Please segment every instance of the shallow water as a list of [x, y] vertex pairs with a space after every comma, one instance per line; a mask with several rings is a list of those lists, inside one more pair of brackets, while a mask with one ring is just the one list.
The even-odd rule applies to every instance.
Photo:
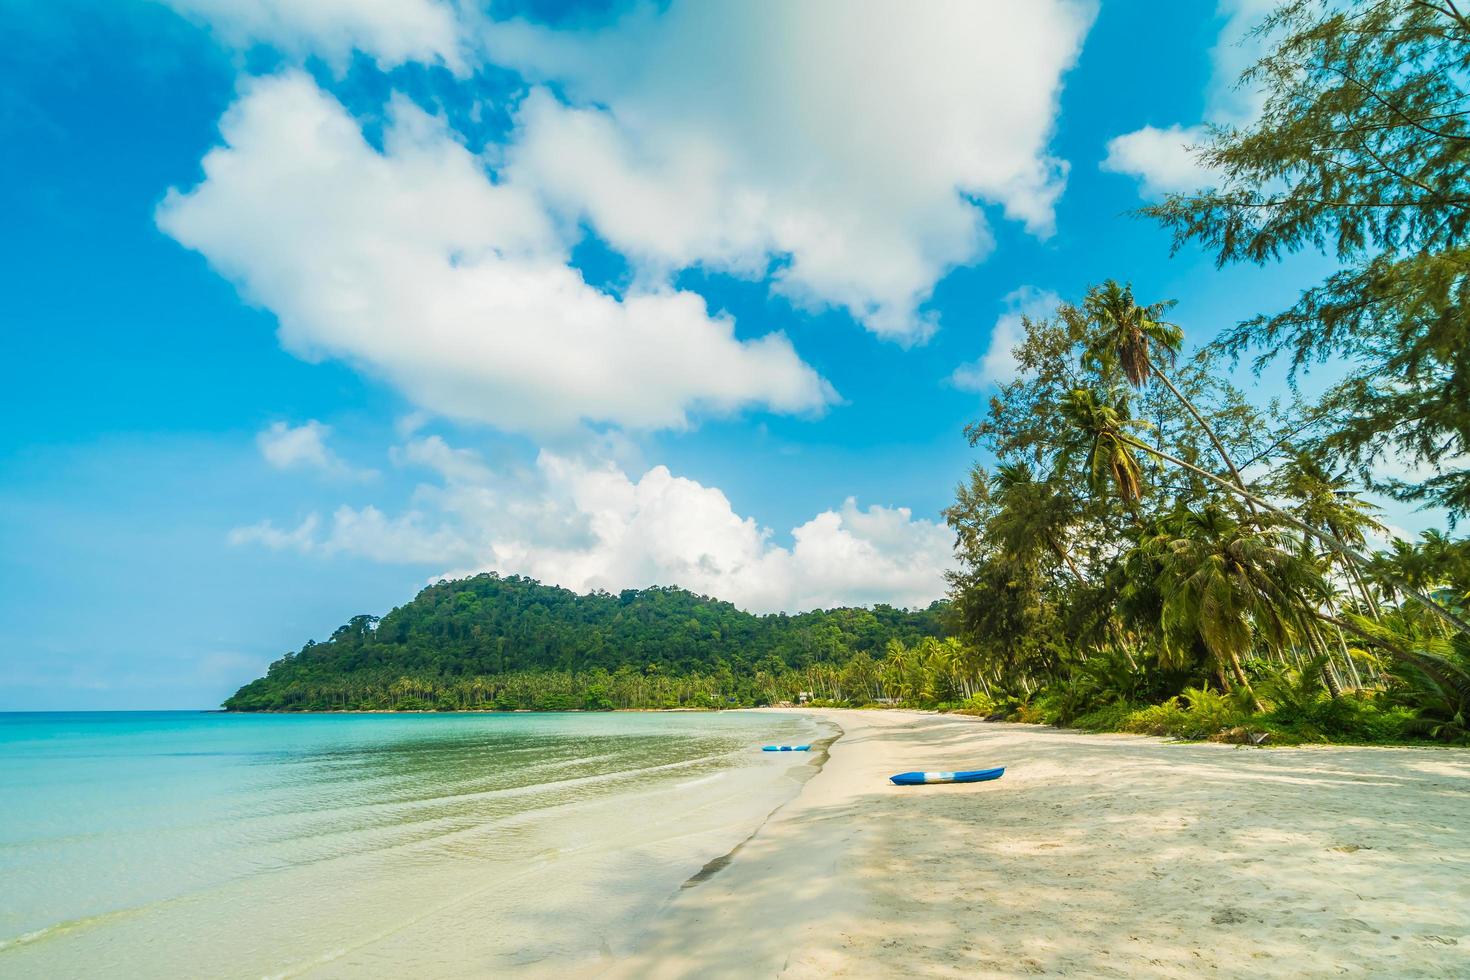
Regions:
[[703, 863], [734, 846], [797, 788], [804, 758], [758, 752], [766, 741], [810, 741], [818, 732], [808, 718], [770, 713], [668, 714], [236, 715], [162, 712], [0, 715], [0, 976], [180, 976], [477, 975], [514, 968], [523, 973], [564, 974], [627, 950], [651, 915]]

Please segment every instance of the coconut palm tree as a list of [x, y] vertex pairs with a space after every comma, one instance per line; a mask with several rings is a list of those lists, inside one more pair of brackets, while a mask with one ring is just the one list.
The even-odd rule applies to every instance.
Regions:
[[1164, 665], [1185, 666], [1196, 647], [1203, 647], [1218, 664], [1228, 668], [1259, 711], [1264, 710], [1245, 674], [1241, 662], [1258, 643], [1280, 651], [1312, 627], [1310, 611], [1326, 592], [1326, 585], [1311, 564], [1285, 545], [1279, 532], [1265, 531], [1241, 523], [1212, 503], [1198, 512], [1186, 511], [1179, 516], [1177, 535], [1166, 543], [1160, 584], [1163, 600], [1161, 621]]
[[[1125, 506], [1134, 511], [1141, 496], [1141, 469], [1134, 451], [1139, 441], [1130, 437], [1127, 430], [1144, 424], [1130, 417], [1126, 399], [1120, 398], [1115, 402], [1099, 397], [1090, 389], [1076, 389], [1069, 393], [1062, 407], [1063, 416], [1072, 423], [1075, 432], [1083, 438], [1086, 452], [1084, 467], [1091, 489], [1098, 494], [1111, 482]], [[1074, 446], [1064, 443], [1064, 453], [1070, 452]]]
[[1106, 372], [1116, 366], [1134, 388], [1142, 388], [1151, 378], [1157, 378], [1191, 415], [1211, 442], [1239, 487], [1245, 490], [1245, 482], [1219, 437], [1203, 416], [1163, 369], [1173, 365], [1183, 344], [1183, 328], [1160, 319], [1175, 304], [1172, 300], [1146, 305], [1137, 304], [1130, 285], [1122, 285], [1111, 279], [1089, 290], [1081, 306], [1088, 323], [1088, 337], [1082, 358], [1083, 366]]
[[890, 639], [885, 649], [885, 655], [881, 668], [882, 684], [887, 696], [901, 701], [908, 700], [914, 691], [911, 676], [914, 658], [910, 650], [897, 639]]
[[[1307, 524], [1323, 529], [1355, 549], [1364, 548], [1368, 532], [1384, 532], [1384, 526], [1373, 517], [1376, 508], [1362, 498], [1345, 476], [1333, 476], [1314, 454], [1301, 450], [1285, 464], [1272, 481], [1272, 489], [1275, 494], [1293, 501], [1290, 511]], [[1357, 567], [1334, 553], [1349, 579], [1357, 589], [1369, 614], [1378, 617], [1377, 604]]]
[[[1111, 472], [1121, 498], [1131, 505], [1139, 498], [1138, 464], [1133, 452], [1140, 451], [1197, 475], [1257, 506], [1282, 522], [1318, 539], [1360, 569], [1370, 567], [1369, 559], [1329, 532], [1309, 525], [1292, 514], [1236, 485], [1132, 436], [1126, 429], [1137, 424], [1127, 416], [1126, 402], [1110, 405], [1090, 391], [1079, 389], [1069, 393], [1064, 413], [1092, 448], [1089, 458], [1089, 474], [1095, 488], [1100, 489]], [[1384, 569], [1379, 565], [1380, 572], [1390, 584], [1460, 633], [1470, 634], [1470, 624], [1395, 574], [1392, 569]], [[1108, 465], [1099, 466], [1096, 459], [1105, 456]]]

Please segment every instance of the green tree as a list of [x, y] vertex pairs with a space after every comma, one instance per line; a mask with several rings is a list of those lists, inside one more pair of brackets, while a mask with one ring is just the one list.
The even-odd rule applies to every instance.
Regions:
[[1282, 650], [1311, 628], [1311, 608], [1325, 597], [1326, 586], [1310, 563], [1281, 543], [1280, 537], [1240, 523], [1216, 505], [1207, 505], [1199, 512], [1183, 511], [1175, 523], [1174, 534], [1164, 544], [1161, 560], [1162, 625], [1163, 652], [1177, 665], [1202, 647], [1219, 666], [1229, 668], [1258, 711], [1264, 710], [1244, 672], [1241, 661], [1259, 644]]
[[1186, 410], [1204, 432], [1238, 485], [1244, 490], [1245, 482], [1230, 455], [1214, 430], [1191, 401], [1173, 382], [1164, 368], [1174, 366], [1185, 335], [1180, 327], [1161, 318], [1174, 304], [1173, 300], [1144, 305], [1136, 302], [1131, 287], [1110, 279], [1088, 290], [1080, 309], [1063, 307], [1063, 316], [1083, 316], [1082, 328], [1087, 339], [1082, 364], [1097, 370], [1105, 377], [1117, 366], [1134, 389], [1142, 388], [1152, 379], [1158, 379]]
[[1173, 195], [1146, 211], [1173, 231], [1177, 243], [1198, 242], [1213, 250], [1219, 262], [1266, 262], [1302, 249], [1321, 249], [1338, 259], [1342, 268], [1303, 293], [1293, 307], [1245, 322], [1219, 339], [1218, 349], [1236, 356], [1255, 352], [1258, 368], [1280, 353], [1289, 354], [1293, 372], [1329, 358], [1350, 370], [1321, 400], [1317, 444], [1321, 450], [1361, 467], [1367, 480], [1377, 461], [1395, 455], [1431, 469], [1424, 480], [1374, 479], [1376, 485], [1403, 498], [1436, 504], [1458, 517], [1470, 507], [1470, 292], [1470, 21], [1455, 2], [1376, 0], [1352, 3], [1292, 0], [1270, 16], [1261, 30], [1274, 46], [1241, 80], [1264, 95], [1263, 111], [1249, 127], [1216, 129], [1198, 156], [1218, 179], [1212, 189]]
[[1129, 434], [1129, 430], [1137, 428], [1143, 424], [1130, 416], [1126, 397], [1111, 401], [1089, 389], [1075, 389], [1064, 404], [1064, 416], [1072, 425], [1072, 430], [1081, 440], [1063, 441], [1063, 452], [1079, 447], [1085, 454], [1084, 472], [1093, 491], [1100, 494], [1112, 485], [1125, 506], [1135, 509], [1142, 495], [1141, 470], [1135, 449], [1147, 447]]
[[[1141, 451], [1208, 480], [1275, 516], [1279, 520], [1321, 541], [1347, 561], [1352, 561], [1359, 569], [1370, 566], [1369, 560], [1328, 531], [1313, 527], [1285, 510], [1245, 490], [1160, 449], [1147, 445], [1126, 431], [1135, 422], [1127, 416], [1126, 402], [1113, 407], [1090, 391], [1080, 390], [1073, 393], [1068, 414], [1076, 429], [1092, 448], [1088, 466], [1095, 486], [1102, 486], [1109, 475], [1125, 500], [1138, 495], [1137, 464], [1132, 451]], [[1390, 571], [1386, 573], [1390, 582], [1407, 596], [1458, 632], [1470, 634], [1470, 626], [1456, 614]], [[1111, 462], [1100, 468], [1093, 460], [1101, 452]]]

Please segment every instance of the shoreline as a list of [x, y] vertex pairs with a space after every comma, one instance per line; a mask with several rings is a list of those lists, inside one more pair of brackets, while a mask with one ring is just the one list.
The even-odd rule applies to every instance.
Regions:
[[[961, 710], [945, 711], [929, 708], [903, 707], [819, 708], [802, 705], [767, 705], [763, 706], [711, 708], [696, 707], [587, 709], [578, 708], [543, 711], [532, 709], [309, 709], [157, 709], [162, 712], [213, 714], [233, 716], [284, 716], [435, 715], [450, 716], [503, 715], [698, 714], [766, 712], [779, 713], [859, 712], [866, 715], [881, 712], [952, 718], [997, 725], [1044, 729], [1076, 735], [1150, 739], [1180, 745], [1219, 744], [1234, 747], [1266, 750], [1328, 748], [1364, 748], [1470, 752], [1470, 745], [1450, 743], [1428, 739], [1404, 739], [1372, 741], [1286, 741], [1269, 738], [1259, 742], [1244, 742], [1221, 738], [1188, 738], [1076, 727], [1039, 722], [992, 721], [989, 717]], [[10, 712], [14, 714], [66, 714], [75, 712], [40, 711], [36, 712]]]
[[[759, 835], [768, 822], [800, 796], [799, 789], [798, 794], [779, 804], [737, 844], [728, 851], [706, 862], [704, 866], [681, 885], [681, 891], [691, 888], [708, 881], [731, 864], [740, 851]], [[804, 788], [804, 784], [820, 774], [830, 758], [830, 749], [846, 733], [840, 725], [829, 719], [822, 719], [822, 723], [834, 727], [836, 733], [814, 741], [810, 745], [821, 748], [800, 765], [791, 767], [788, 774]]]
[[[1096, 734], [931, 713], [788, 708], [841, 727], [825, 764], [710, 875], [679, 890], [634, 944], [635, 952], [592, 973], [604, 977], [1009, 976], [1055, 972], [1094, 976], [1323, 976], [1343, 973], [1420, 977], [1470, 975], [1470, 753], [1436, 748], [1316, 746], [1257, 751], [1220, 743], [1177, 743], [1147, 736]], [[1008, 774], [994, 783], [903, 788], [890, 785], [886, 776], [907, 769], [978, 768], [1005, 764]]]

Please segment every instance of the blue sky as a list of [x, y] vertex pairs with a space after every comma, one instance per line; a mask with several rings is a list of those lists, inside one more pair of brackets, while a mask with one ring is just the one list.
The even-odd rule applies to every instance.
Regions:
[[[1326, 267], [1315, 256], [1264, 269], [1219, 269], [1128, 213], [1150, 192], [1198, 178], [1179, 146], [1196, 125], [1248, 117], [1250, 100], [1221, 84], [1244, 54], [1226, 43], [1254, 13], [1250, 3], [1005, 2], [926, 25], [906, 15], [856, 24], [833, 6], [632, 4], [472, 6], [437, 0], [291, 5], [270, 0], [0, 1], [10, 37], [0, 62], [0, 209], [8, 215], [0, 521], [0, 708], [210, 707], [276, 657], [361, 612], [385, 612], [437, 575], [495, 568], [582, 588], [680, 584], [761, 610], [859, 602], [923, 603], [940, 595], [950, 539], [938, 515], [974, 458], [960, 431], [981, 407], [1005, 344], [959, 385], [955, 370], [984, 361], [1009, 312], [1110, 276], [1131, 279], [1142, 297], [1180, 299], [1175, 318], [1201, 343], [1226, 324], [1287, 302]], [[1424, 516], [1393, 512], [1394, 523], [1414, 529]]]

